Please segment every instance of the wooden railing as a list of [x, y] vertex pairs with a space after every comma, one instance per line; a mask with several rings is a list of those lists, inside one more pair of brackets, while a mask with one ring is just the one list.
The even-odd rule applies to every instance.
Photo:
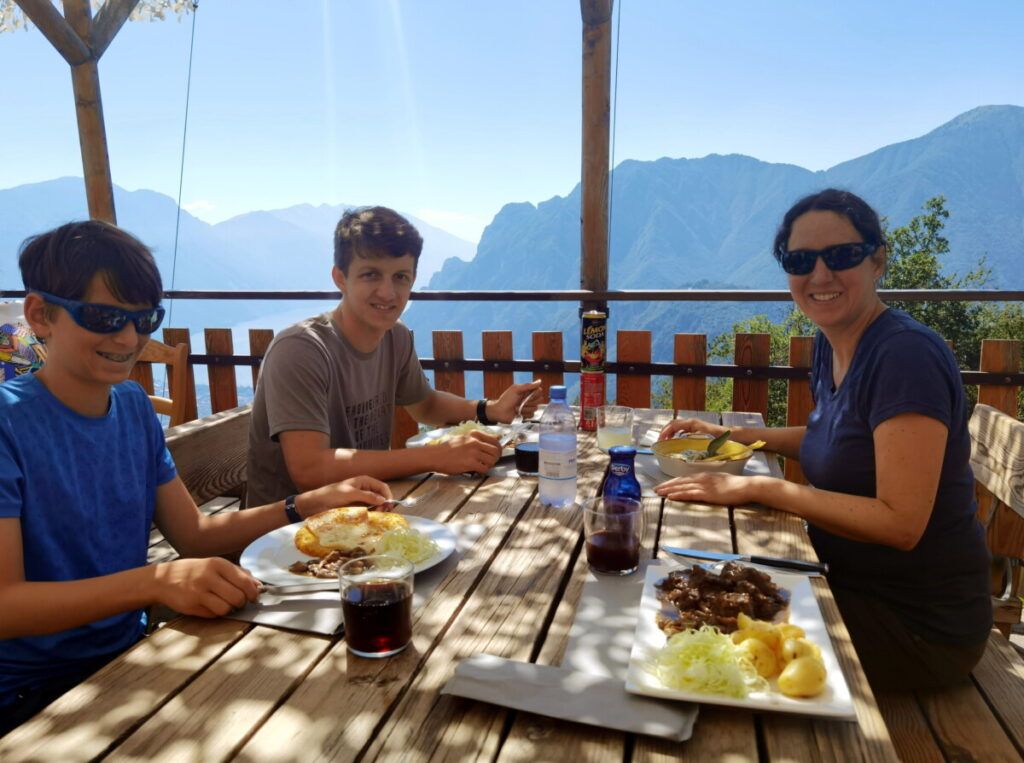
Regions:
[[[787, 425], [803, 425], [813, 405], [808, 382], [812, 341], [811, 337], [791, 337], [788, 366], [771, 366], [769, 334], [736, 334], [733, 364], [707, 364], [707, 336], [695, 334], [675, 334], [673, 363], [652, 363], [652, 331], [617, 331], [618, 357], [607, 364], [607, 373], [616, 377], [616, 402], [634, 407], [652, 406], [652, 376], [671, 376], [671, 407], [677, 410], [705, 410], [707, 406], [707, 378], [733, 377], [731, 410], [759, 412], [767, 418], [770, 379], [784, 379], [787, 385]], [[420, 360], [425, 369], [435, 371], [434, 387], [440, 390], [466, 395], [466, 373], [483, 373], [483, 396], [494, 398], [513, 381], [513, 372], [527, 372], [540, 379], [544, 388], [563, 383], [565, 374], [579, 372], [579, 361], [566, 360], [562, 332], [532, 332], [532, 359], [513, 359], [513, 336], [511, 331], [483, 331], [481, 359], [465, 359], [462, 331], [435, 331], [432, 335], [434, 357]], [[236, 367], [251, 366], [254, 388], [259, 364], [274, 335], [269, 329], [250, 329], [248, 354], [235, 354], [231, 329], [204, 329], [205, 353], [199, 354], [191, 347], [189, 378], [189, 420], [197, 417], [194, 366], [208, 367], [212, 414], [238, 406]], [[979, 371], [962, 371], [965, 384], [978, 384], [978, 400], [1015, 416], [1024, 376], [1021, 372], [1021, 340], [983, 340]], [[417, 431], [417, 424], [401, 409], [397, 411], [392, 443], [400, 444]], [[188, 329], [168, 328], [163, 330], [163, 341], [169, 344], [190, 343]], [[152, 370], [140, 363], [133, 375], [149, 392], [153, 390]], [[787, 478], [802, 479], [796, 463], [787, 465]]]

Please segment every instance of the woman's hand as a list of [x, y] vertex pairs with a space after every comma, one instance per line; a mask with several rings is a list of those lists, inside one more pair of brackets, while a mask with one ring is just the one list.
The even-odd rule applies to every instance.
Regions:
[[153, 582], [155, 589], [152, 600], [183, 614], [209, 618], [218, 617], [258, 599], [258, 581], [241, 568], [220, 557], [202, 559], [184, 559], [153, 565]]
[[366, 474], [342, 480], [302, 494], [296, 498], [296, 509], [304, 518], [331, 508], [356, 504], [376, 505], [392, 499], [390, 487], [385, 483]]
[[678, 432], [697, 433], [705, 433], [717, 436], [727, 431], [727, 427], [706, 422], [700, 419], [692, 418], [687, 419], [675, 419], [666, 424], [659, 435], [658, 440], [660, 441], [673, 438]]
[[760, 478], [745, 476], [704, 472], [687, 477], [677, 477], [655, 486], [655, 492], [671, 500], [737, 506], [757, 501], [757, 489]]

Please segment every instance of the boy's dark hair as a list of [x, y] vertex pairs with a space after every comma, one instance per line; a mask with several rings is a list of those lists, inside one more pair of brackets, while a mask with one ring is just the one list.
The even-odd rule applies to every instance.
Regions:
[[337, 268], [346, 274], [354, 256], [371, 259], [387, 256], [398, 258], [410, 254], [414, 259], [414, 270], [421, 253], [423, 241], [416, 228], [403, 217], [389, 208], [376, 206], [349, 210], [341, 218], [334, 233], [334, 261]]
[[858, 196], [848, 191], [829, 188], [802, 198], [791, 207], [785, 215], [774, 240], [773, 253], [777, 261], [781, 263], [782, 255], [786, 251], [793, 224], [797, 218], [810, 211], [832, 211], [847, 218], [865, 242], [884, 248], [887, 244], [878, 215], [873, 208]]
[[154, 259], [149, 249], [132, 235], [106, 222], [91, 220], [68, 223], [50, 231], [26, 239], [20, 248], [19, 265], [26, 290], [46, 292], [69, 300], [82, 300], [94, 276], [99, 273], [112, 294], [121, 302], [154, 305], [160, 304], [163, 294], [162, 281]]

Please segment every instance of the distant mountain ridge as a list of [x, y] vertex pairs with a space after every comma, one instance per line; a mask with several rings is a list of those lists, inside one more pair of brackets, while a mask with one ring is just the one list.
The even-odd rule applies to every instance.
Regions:
[[[984, 256], [998, 288], [1024, 288], [1024, 107], [983, 106], [965, 113], [918, 138], [894, 144], [819, 172], [739, 155], [712, 155], [695, 159], [626, 160], [613, 170], [609, 275], [611, 288], [785, 288], [785, 277], [770, 255], [770, 245], [782, 213], [801, 195], [829, 186], [848, 188], [868, 199], [895, 227], [907, 223], [930, 196], [945, 195], [950, 216], [945, 232], [952, 248], [945, 267], [964, 274]], [[180, 289], [329, 290], [333, 228], [345, 205], [298, 205], [286, 209], [250, 212], [212, 226], [182, 210], [176, 264], [173, 259], [177, 207], [170, 197], [151, 191], [114, 189], [119, 222], [153, 247], [166, 284]], [[422, 289], [577, 289], [579, 284], [580, 186], [538, 204], [512, 202], [501, 209], [475, 246], [411, 216], [426, 240], [417, 286]], [[575, 356], [578, 337], [578, 309], [570, 303], [524, 303], [412, 302], [404, 319], [415, 331], [420, 355], [431, 355], [431, 329], [462, 329], [467, 356], [480, 357], [480, 330], [512, 329], [517, 357], [528, 357], [531, 330], [563, 330], [567, 357]], [[81, 178], [65, 178], [0, 190], [0, 278], [3, 288], [20, 287], [15, 254], [24, 237], [87, 214]], [[787, 303], [612, 303], [611, 338], [617, 328], [653, 330], [655, 360], [671, 357], [671, 335], [682, 331], [713, 334], [729, 330], [737, 320], [761, 312], [779, 317]], [[248, 325], [278, 329], [302, 317], [330, 307], [334, 302], [178, 302], [172, 315], [172, 324], [198, 331], [204, 327]]]
[[[894, 227], [906, 224], [929, 198], [944, 194], [950, 214], [945, 231], [951, 246], [946, 271], [968, 272], [984, 256], [998, 288], [1023, 288], [1024, 280], [1024, 107], [987, 106], [968, 111], [922, 137], [885, 147], [817, 173], [793, 165], [767, 163], [744, 155], [711, 155], [698, 159], [626, 160], [613, 170], [609, 267], [610, 288], [712, 288], [781, 289], [786, 279], [770, 254], [771, 240], [786, 209], [802, 195], [831, 186], [850, 189], [867, 199]], [[430, 280], [430, 289], [578, 289], [580, 192], [579, 185], [567, 195], [537, 204], [507, 204], [484, 231], [473, 262], [448, 263]], [[569, 304], [537, 303], [441, 304], [419, 302], [408, 309], [405, 320], [417, 333], [418, 351], [430, 354], [429, 329], [457, 329], [466, 332], [466, 353], [478, 358], [480, 330], [509, 329], [515, 333], [517, 357], [529, 354], [529, 332], [539, 328], [564, 330], [567, 356], [574, 356], [578, 333], [577, 309]], [[671, 335], [678, 332], [721, 333], [740, 319], [761, 312], [780, 315], [786, 304], [716, 303], [615, 303], [611, 307], [611, 337], [618, 328], [653, 329], [655, 360], [671, 358]]]

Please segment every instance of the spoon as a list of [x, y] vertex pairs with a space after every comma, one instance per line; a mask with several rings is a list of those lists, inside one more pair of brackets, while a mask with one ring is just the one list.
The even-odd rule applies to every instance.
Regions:
[[762, 447], [766, 444], [764, 440], [759, 440], [747, 446], [741, 450], [730, 454], [719, 454], [703, 459], [703, 461], [734, 460], [738, 460], [743, 457], [748, 453]]

